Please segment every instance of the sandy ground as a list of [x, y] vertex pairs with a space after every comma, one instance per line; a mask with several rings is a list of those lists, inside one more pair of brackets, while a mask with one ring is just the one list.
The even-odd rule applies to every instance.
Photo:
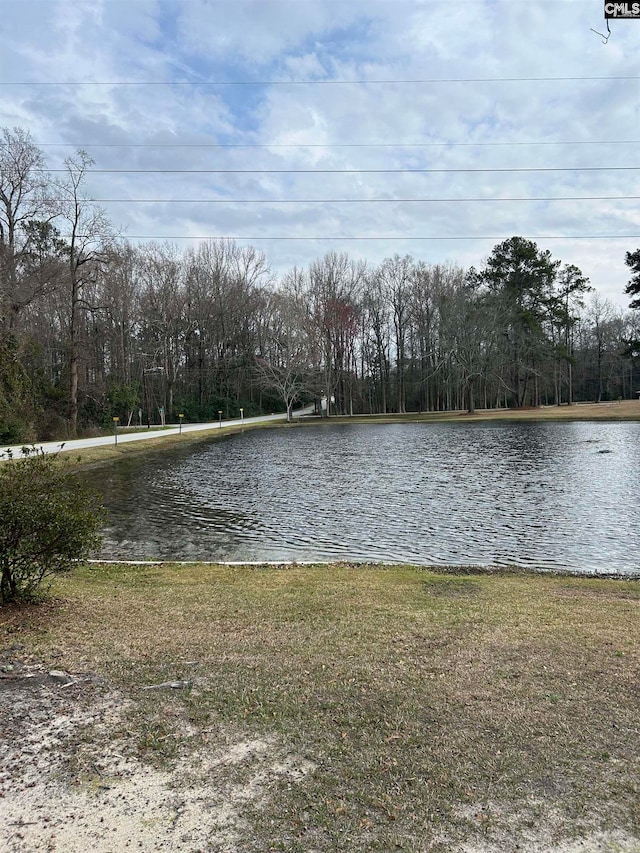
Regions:
[[209, 751], [177, 758], [170, 770], [157, 770], [127, 755], [126, 739], [112, 733], [126, 731], [127, 712], [131, 704], [126, 698], [110, 691], [92, 675], [68, 675], [60, 671], [44, 672], [25, 667], [19, 674], [0, 678], [0, 850], [15, 853], [42, 851], [113, 853], [126, 850], [159, 851], [239, 851], [245, 825], [243, 810], [247, 803], [258, 804], [276, 778], [286, 777], [293, 785], [301, 781], [313, 766], [297, 760], [271, 739], [241, 740], [216, 732]]
[[[127, 753], [127, 719], [133, 703], [90, 674], [68, 674], [63, 671], [44, 671], [36, 665], [17, 663], [0, 675], [0, 850], [9, 853], [56, 850], [60, 853], [117, 853], [128, 850], [239, 853], [250, 830], [244, 812], [268, 801], [270, 786], [278, 779], [300, 786], [315, 766], [294, 756], [273, 738], [242, 739], [220, 731], [211, 732], [210, 747], [172, 760], [168, 770], [154, 769]], [[474, 844], [450, 847], [460, 853], [592, 853], [640, 853], [640, 842], [624, 833], [599, 834], [559, 846], [550, 846], [545, 840], [553, 826], [532, 828], [530, 839], [515, 845], [507, 838], [497, 847]]]

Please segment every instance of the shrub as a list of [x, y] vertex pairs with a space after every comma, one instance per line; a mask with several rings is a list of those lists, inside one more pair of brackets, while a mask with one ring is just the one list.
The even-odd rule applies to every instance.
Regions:
[[86, 559], [100, 544], [99, 530], [102, 522], [102, 510], [96, 499], [55, 456], [43, 454], [34, 450], [24, 458], [8, 460], [0, 463], [0, 604], [31, 598], [44, 580], [57, 573], [68, 571], [76, 561]]

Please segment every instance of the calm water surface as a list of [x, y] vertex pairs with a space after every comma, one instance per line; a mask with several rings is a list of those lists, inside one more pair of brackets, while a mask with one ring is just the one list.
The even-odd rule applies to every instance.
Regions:
[[196, 449], [180, 449], [152, 458], [130, 460], [84, 474], [103, 492], [110, 515], [102, 555], [110, 559], [295, 560], [338, 560], [405, 562], [417, 564], [512, 565], [543, 568], [566, 567], [586, 571], [615, 570], [623, 573], [640, 570], [640, 422], [504, 423], [317, 426], [285, 430], [251, 431]]

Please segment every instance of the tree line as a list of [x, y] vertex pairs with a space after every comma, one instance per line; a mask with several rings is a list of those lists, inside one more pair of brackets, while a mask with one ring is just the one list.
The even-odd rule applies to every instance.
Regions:
[[175, 422], [179, 413], [189, 420], [208, 420], [293, 407], [297, 402], [326, 400], [326, 414], [378, 413], [570, 404], [576, 401], [631, 398], [640, 387], [640, 249], [625, 256], [633, 274], [626, 291], [633, 297], [629, 311], [622, 311], [593, 291], [581, 269], [558, 260], [529, 240], [516, 236], [496, 245], [481, 269], [429, 263], [396, 255], [374, 266], [333, 251], [282, 276], [273, 276], [264, 253], [230, 240], [206, 241], [182, 251], [168, 242], [133, 245], [122, 238], [102, 210], [86, 198], [85, 187], [92, 160], [82, 151], [67, 159], [61, 179], [47, 173], [42, 153], [23, 129], [3, 129], [0, 150], [0, 439], [4, 443], [67, 437], [110, 424], [114, 416], [124, 424]]

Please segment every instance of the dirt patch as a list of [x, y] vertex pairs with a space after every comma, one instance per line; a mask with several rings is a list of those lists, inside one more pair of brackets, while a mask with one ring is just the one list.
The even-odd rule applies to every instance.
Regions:
[[155, 768], [132, 756], [125, 730], [132, 700], [108, 689], [92, 676], [23, 669], [18, 676], [0, 679], [0, 721], [2, 734], [0, 752], [0, 849], [13, 853], [44, 851], [112, 853], [127, 850], [239, 851], [240, 836], [247, 830], [246, 807], [257, 808], [268, 796], [271, 784], [283, 779], [292, 784], [300, 782], [314, 767], [290, 754], [272, 737], [234, 740], [222, 735], [206, 749], [180, 756], [167, 770]]

